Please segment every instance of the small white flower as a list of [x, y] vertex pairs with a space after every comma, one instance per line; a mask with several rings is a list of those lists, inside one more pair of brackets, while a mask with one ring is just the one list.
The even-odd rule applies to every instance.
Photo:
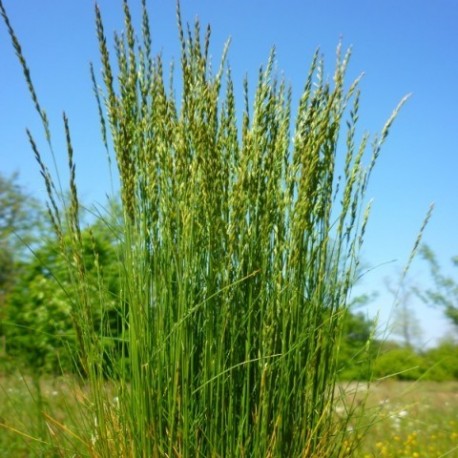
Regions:
[[335, 408], [335, 412], [339, 415], [343, 414], [344, 412], [345, 414], [345, 407], [343, 406], [338, 406]]
[[408, 411], [404, 409], [399, 411], [390, 413], [389, 416], [391, 419], [392, 424], [395, 429], [399, 429], [401, 424], [401, 420], [406, 417], [408, 416]]

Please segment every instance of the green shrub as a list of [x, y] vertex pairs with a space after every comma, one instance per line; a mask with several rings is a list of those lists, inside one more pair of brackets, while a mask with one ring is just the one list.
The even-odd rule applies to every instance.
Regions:
[[[73, 325], [77, 319], [73, 314], [72, 306], [78, 294], [67, 267], [68, 259], [61, 253], [59, 241], [51, 238], [34, 251], [34, 258], [23, 265], [16, 284], [5, 305], [5, 339], [7, 356], [16, 360], [16, 370], [21, 362], [23, 367], [41, 372], [57, 373], [72, 371], [80, 365], [76, 355], [77, 343], [77, 336]], [[122, 325], [117, 310], [117, 304], [119, 300], [119, 261], [113, 241], [107, 238], [107, 229], [103, 232], [96, 226], [82, 232], [82, 245], [86, 284], [93, 306], [90, 317], [96, 332], [103, 338], [106, 345], [114, 342], [113, 338], [120, 337]], [[68, 244], [68, 235], [63, 240]]]
[[377, 378], [388, 378], [392, 377], [401, 380], [418, 380], [424, 373], [424, 361], [422, 357], [416, 353], [415, 349], [408, 347], [397, 347], [388, 349], [380, 354], [375, 361], [373, 367], [373, 375]]
[[425, 352], [424, 355], [425, 378], [434, 381], [445, 381], [458, 380], [458, 345], [453, 341], [448, 341], [446, 340], [441, 342], [435, 347]]
[[338, 361], [339, 367], [339, 379], [348, 381], [363, 380], [371, 380], [372, 376], [372, 367], [375, 357], [377, 356], [379, 344], [374, 338], [375, 328], [375, 321], [369, 319], [362, 313], [352, 313], [349, 309], [345, 315], [342, 326], [342, 338]]

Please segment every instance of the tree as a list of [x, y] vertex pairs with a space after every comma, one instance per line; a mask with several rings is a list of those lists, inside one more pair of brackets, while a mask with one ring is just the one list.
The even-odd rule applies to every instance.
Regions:
[[38, 201], [26, 193], [24, 189], [18, 182], [18, 174], [16, 173], [8, 177], [0, 173], [0, 337], [2, 341], [0, 349], [0, 354], [4, 353], [5, 347], [5, 339], [3, 325], [5, 310], [9, 296], [20, 275], [21, 264], [30, 252], [29, 248], [37, 238], [37, 228], [41, 227], [43, 222], [42, 213]]
[[420, 323], [415, 313], [414, 309], [410, 306], [412, 296], [416, 288], [402, 273], [400, 276], [401, 280], [398, 285], [394, 286], [390, 283], [388, 279], [385, 282], [386, 287], [394, 299], [393, 316], [391, 323], [391, 332], [396, 336], [401, 339], [405, 347], [410, 348], [419, 348], [422, 344], [422, 331]]
[[[78, 294], [70, 277], [67, 261], [63, 256], [60, 242], [56, 237], [45, 241], [34, 253], [34, 257], [24, 264], [21, 275], [11, 293], [6, 313], [8, 326], [6, 351], [8, 355], [32, 368], [53, 372], [69, 371], [75, 369], [75, 347], [77, 338], [73, 324], [73, 311], [72, 302]], [[82, 231], [82, 254], [85, 268], [86, 282], [85, 286], [94, 302], [91, 313], [92, 325], [97, 327], [106, 349], [113, 348], [121, 330], [121, 318], [118, 312], [119, 278], [118, 258], [111, 228], [98, 219], [94, 224]], [[65, 234], [64, 243], [70, 236]], [[102, 303], [104, 308], [94, 306]]]
[[[458, 332], [458, 281], [452, 277], [444, 274], [433, 251], [428, 245], [424, 244], [421, 248], [421, 254], [423, 258], [429, 265], [430, 273], [434, 283], [434, 287], [423, 291], [417, 290], [417, 294], [425, 303], [434, 305], [443, 308], [446, 317], [450, 319]], [[455, 256], [450, 259], [454, 267], [458, 267], [458, 256]]]
[[375, 320], [369, 319], [363, 312], [353, 312], [346, 309], [343, 321], [343, 336], [339, 356], [340, 380], [370, 380], [372, 375], [372, 362], [378, 350], [379, 343], [374, 339], [375, 329]]
[[25, 196], [23, 192], [16, 182], [17, 175], [7, 178], [0, 174], [0, 303], [3, 305], [6, 295], [10, 288], [14, 274], [13, 249], [12, 237], [18, 229], [19, 221], [23, 219]]

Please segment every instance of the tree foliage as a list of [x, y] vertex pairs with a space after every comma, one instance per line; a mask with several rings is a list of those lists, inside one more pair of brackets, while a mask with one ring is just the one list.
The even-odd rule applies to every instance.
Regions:
[[352, 312], [348, 310], [345, 313], [343, 331], [343, 337], [339, 356], [340, 374], [340, 379], [347, 380], [367, 380], [371, 379], [372, 365], [379, 343], [374, 339], [375, 329], [375, 321], [368, 318], [361, 312]]
[[13, 281], [15, 266], [14, 258], [17, 251], [19, 238], [23, 238], [25, 233], [30, 229], [30, 216], [26, 209], [27, 203], [27, 196], [24, 191], [17, 182], [17, 174], [7, 177], [0, 174], [0, 297], [4, 298]]
[[0, 348], [0, 355], [4, 353], [5, 347], [4, 327], [3, 325], [6, 306], [12, 290], [19, 279], [24, 261], [30, 256], [30, 250], [37, 240], [39, 229], [44, 224], [38, 201], [29, 195], [19, 183], [17, 173], [9, 176], [0, 173], [0, 337], [2, 341]]
[[[450, 319], [458, 332], [458, 280], [445, 274], [442, 269], [433, 250], [427, 245], [423, 245], [421, 249], [421, 254], [428, 264], [430, 269], [430, 273], [434, 282], [434, 286], [424, 291], [417, 291], [419, 295], [425, 303], [434, 305], [443, 308], [446, 317]], [[455, 256], [450, 259], [454, 267], [458, 267], [458, 256]]]
[[[75, 367], [75, 352], [76, 336], [73, 324], [72, 303], [77, 293], [68, 268], [68, 260], [63, 257], [59, 239], [53, 238], [46, 241], [36, 250], [33, 258], [23, 266], [22, 273], [11, 293], [6, 309], [7, 335], [7, 346], [8, 355], [24, 363], [29, 367], [50, 372], [70, 371]], [[98, 327], [101, 338], [105, 340], [105, 347], [112, 347], [121, 330], [120, 321], [116, 309], [119, 293], [119, 285], [118, 280], [119, 268], [116, 245], [108, 228], [99, 221], [82, 232], [84, 255], [84, 263], [89, 294], [93, 299], [91, 318], [94, 326]], [[64, 241], [70, 236], [64, 236]]]

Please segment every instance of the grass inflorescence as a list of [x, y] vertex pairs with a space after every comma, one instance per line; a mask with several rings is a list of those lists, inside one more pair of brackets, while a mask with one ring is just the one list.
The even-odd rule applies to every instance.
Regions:
[[[347, 87], [344, 79], [351, 52], [342, 55], [339, 47], [333, 81], [325, 79], [324, 63], [317, 52], [311, 65], [293, 122], [291, 88], [275, 75], [275, 52], [260, 71], [251, 103], [248, 81], [244, 81], [244, 107], [239, 123], [233, 80], [224, 55], [216, 73], [212, 73], [209, 56], [210, 27], [202, 37], [199, 21], [185, 31], [178, 7], [178, 28], [181, 51], [180, 98], [175, 95], [173, 81], [165, 81], [161, 56], [153, 57], [146, 1], [142, 1], [143, 17], [139, 40], [133, 27], [128, 1], [124, 1], [125, 33], [115, 36], [114, 59], [105, 35], [101, 11], [96, 6], [96, 24], [101, 57], [103, 90], [99, 88], [92, 66], [91, 70], [105, 148], [113, 148], [119, 174], [123, 221], [119, 243], [120, 287], [116, 308], [121, 330], [117, 337], [105, 331], [107, 297], [103, 272], [85, 260], [73, 152], [68, 119], [63, 115], [70, 172], [70, 198], [62, 210], [58, 192], [34, 142], [28, 134], [48, 189], [50, 214], [73, 285], [70, 300], [78, 350], [74, 363], [89, 387], [80, 408], [87, 413], [79, 431], [71, 430], [56, 420], [52, 427], [70, 435], [83, 456], [182, 457], [238, 457], [343, 456], [354, 451], [348, 430], [349, 418], [335, 415], [336, 402], [342, 402], [336, 384], [338, 373], [337, 359], [344, 313], [358, 266], [358, 256], [370, 210], [365, 200], [368, 179], [399, 107], [372, 143], [372, 155], [366, 167], [363, 162], [370, 139], [356, 140], [359, 104], [359, 79]], [[36, 95], [21, 48], [0, 1], [1, 9], [50, 145], [49, 123]], [[87, 269], [98, 272], [96, 285], [88, 281]], [[47, 434], [45, 441], [57, 440], [61, 434]]]

